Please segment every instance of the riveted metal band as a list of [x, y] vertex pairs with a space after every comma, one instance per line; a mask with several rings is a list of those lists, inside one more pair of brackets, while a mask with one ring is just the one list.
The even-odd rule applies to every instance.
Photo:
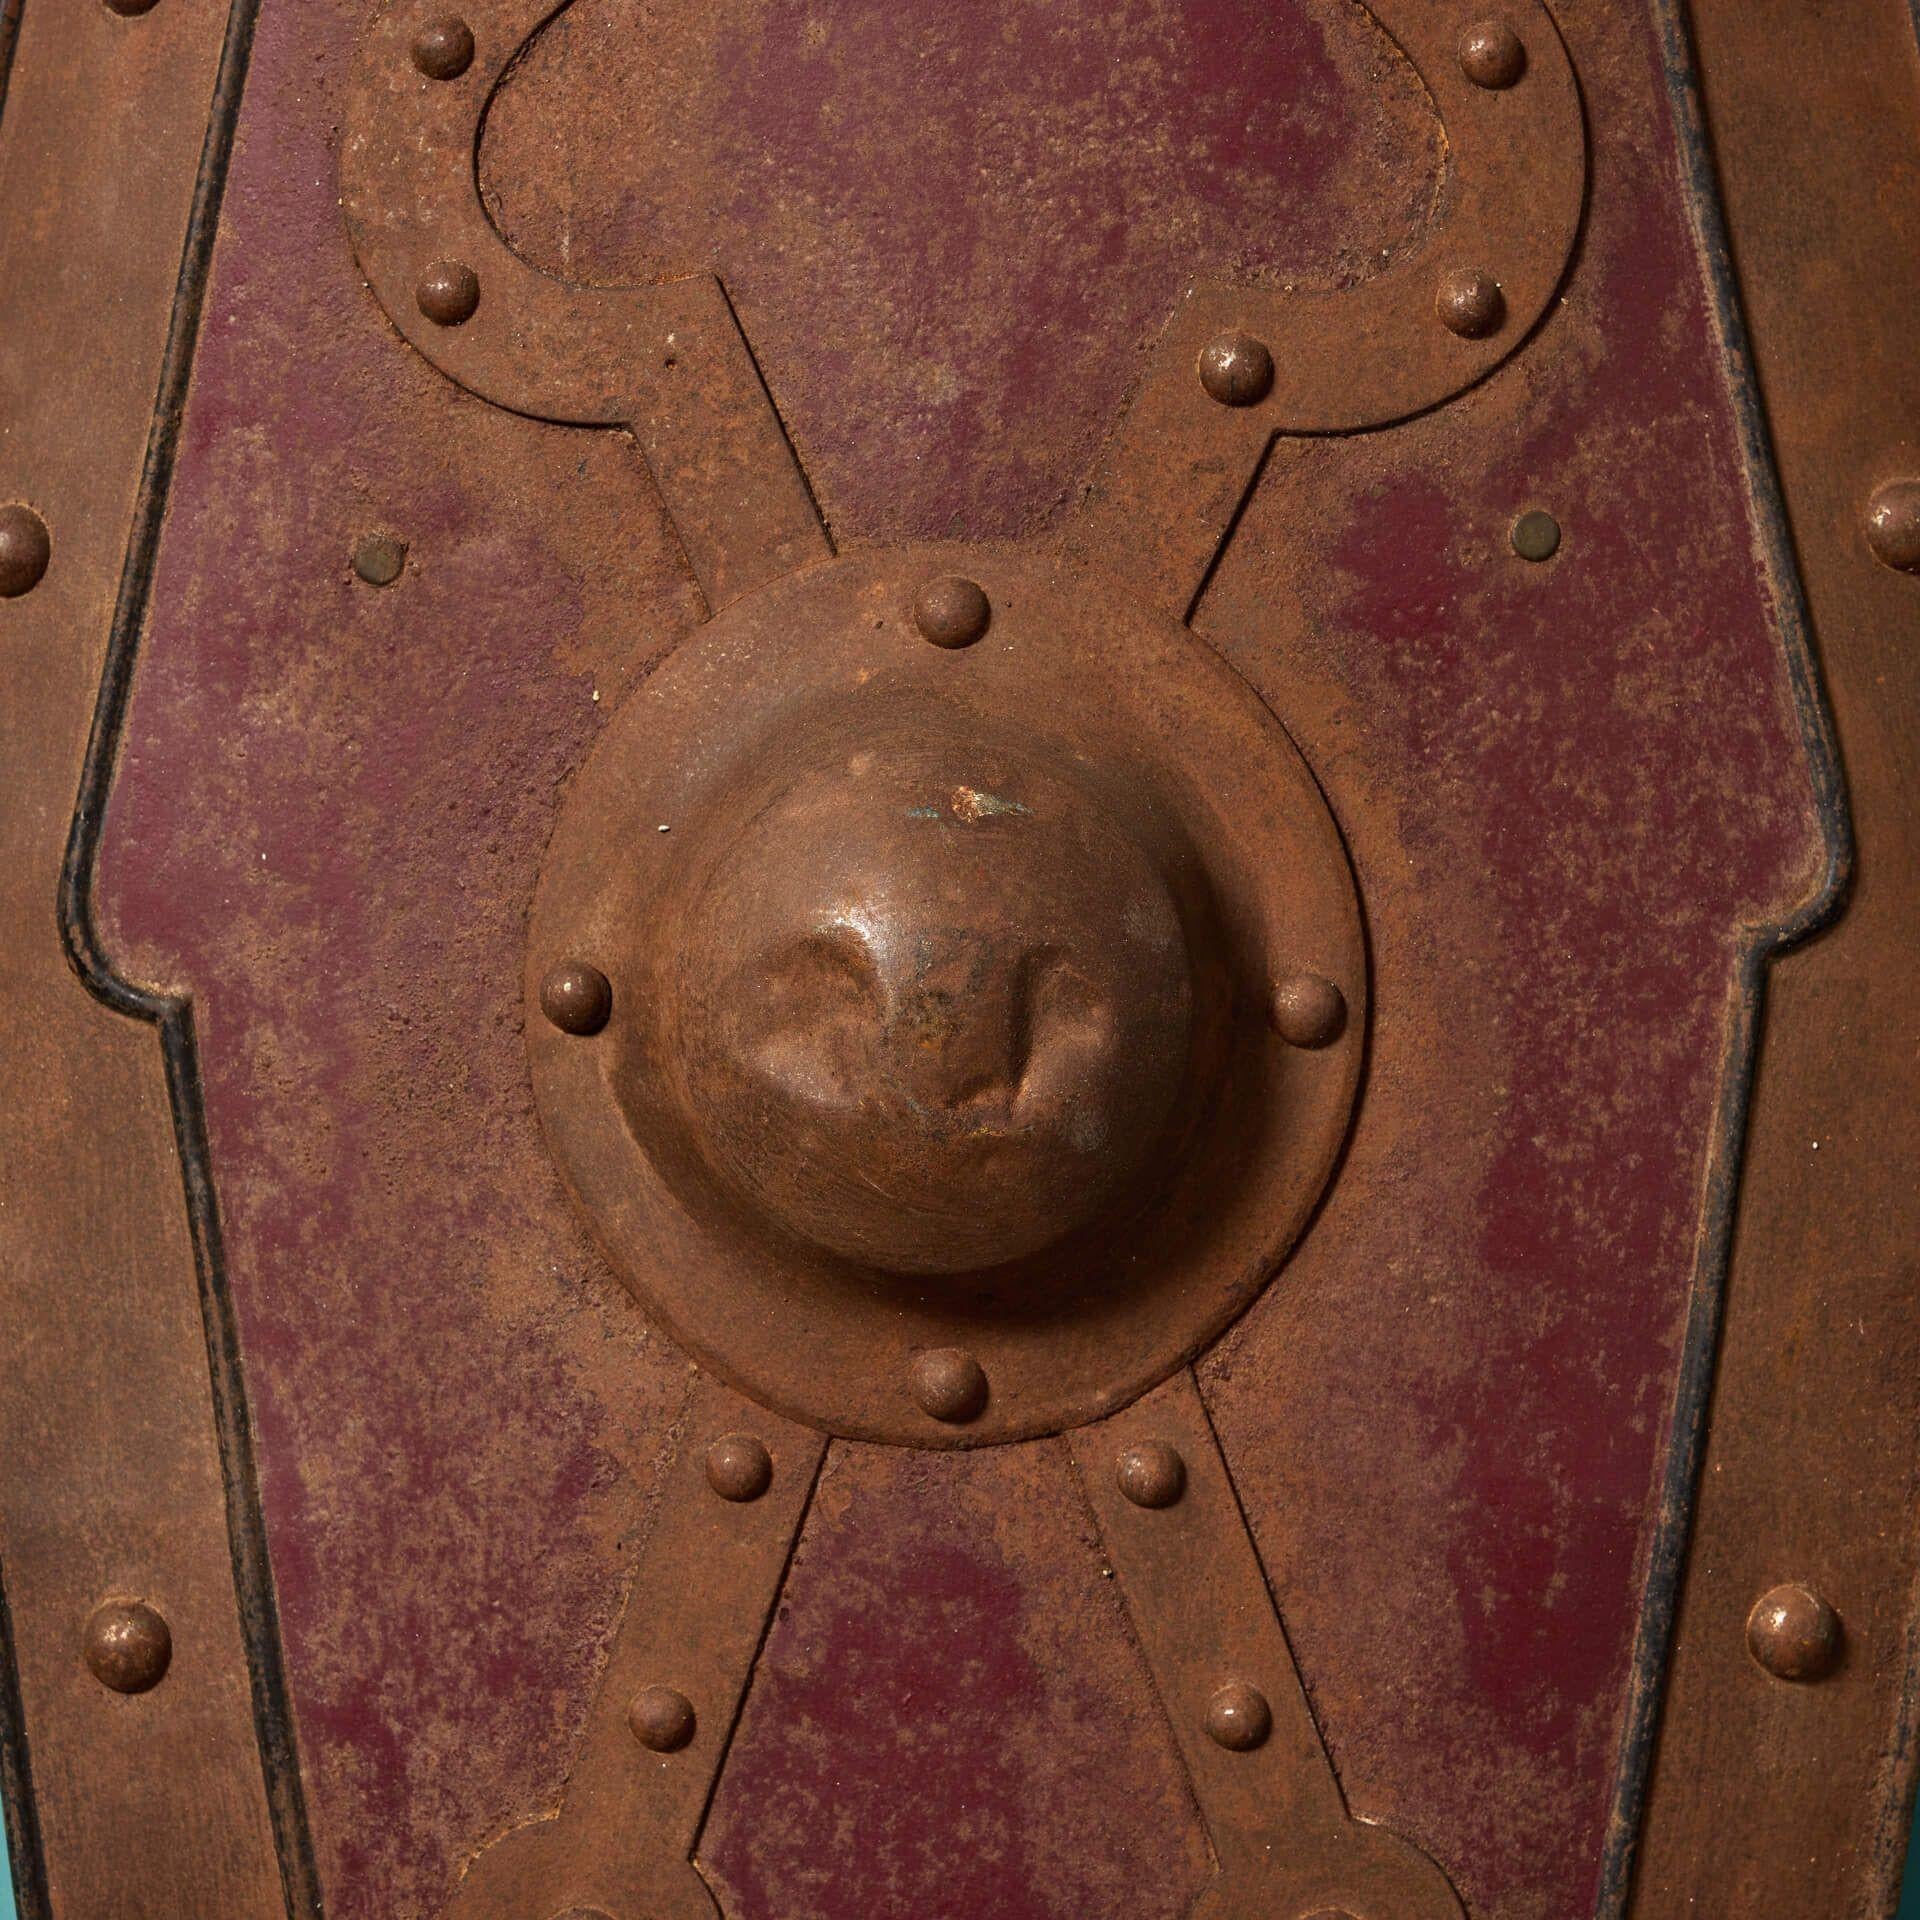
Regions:
[[[1368, 0], [1369, 9], [1414, 67], [1443, 121], [1451, 165], [1441, 216], [1414, 253], [1371, 279], [1338, 291], [1285, 290], [1201, 282], [1189, 289], [1156, 349], [1144, 381], [1110, 443], [1069, 539], [1117, 570], [1156, 604], [1184, 616], [1276, 432], [1330, 433], [1380, 426], [1436, 406], [1484, 378], [1512, 354], [1543, 315], [1563, 276], [1579, 225], [1587, 182], [1584, 127], [1573, 67], [1546, 8], [1534, 0], [1507, 10], [1525, 53], [1517, 79], [1498, 87], [1475, 80], [1463, 51], [1480, 10], [1455, 0]], [[1266, 377], [1223, 396], [1222, 374], [1252, 358], [1248, 344], [1261, 348]]]
[[408, 341], [451, 379], [501, 407], [558, 422], [627, 427], [644, 456], [711, 609], [830, 551], [810, 495], [720, 283], [710, 274], [642, 288], [586, 288], [545, 275], [514, 254], [487, 215], [477, 188], [476, 154], [487, 103], [525, 41], [556, 11], [550, 0], [477, 0], [465, 16], [473, 50], [469, 62], [445, 79], [423, 70], [416, 42], [441, 16], [419, 0], [402, 0], [381, 15], [359, 50], [347, 101], [341, 152], [342, 198], [357, 257], [377, 300]]

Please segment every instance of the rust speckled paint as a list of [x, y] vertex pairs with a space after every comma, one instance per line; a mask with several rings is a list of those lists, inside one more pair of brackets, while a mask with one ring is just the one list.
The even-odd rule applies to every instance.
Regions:
[[[1328, 1202], [1284, 1273], [1199, 1372], [1313, 1704], [1353, 1811], [1390, 1824], [1441, 1862], [1476, 1917], [1547, 1920], [1591, 1910], [1601, 1888], [1688, 1315], [1716, 1260], [1710, 1196], [1727, 1151], [1721, 1087], [1742, 1048], [1746, 930], [1784, 922], [1820, 892], [1829, 858], [1650, 21], [1634, 6], [1562, 9], [1590, 120], [1592, 205], [1562, 302], [1521, 355], [1464, 398], [1388, 432], [1281, 442], [1194, 619], [1300, 744], [1345, 834], [1369, 916], [1375, 993], [1359, 1119]], [[698, 619], [701, 604], [629, 446], [493, 411], [403, 348], [359, 279], [337, 206], [334, 128], [363, 9], [319, 2], [261, 18], [155, 592], [101, 858], [102, 934], [126, 973], [194, 994], [211, 1138], [319, 1872], [334, 1920], [436, 1914], [476, 1847], [561, 1792], [685, 1391], [685, 1366], [590, 1250], [536, 1129], [519, 1032], [525, 910], [561, 791], [611, 709]], [[1035, 532], [1058, 522], [1185, 277], [1202, 266], [1339, 282], [1405, 245], [1433, 203], [1438, 139], [1407, 76], [1348, 8], [1138, 4], [1065, 35], [1030, 7], [970, 60], [953, 23], [864, 7], [636, 10], [582, 0], [506, 87], [483, 156], [484, 186], [514, 241], [577, 276], [718, 265], [838, 542]], [[951, 1457], [833, 1448], [701, 1843], [736, 1917], [1177, 1915], [1208, 1870], [1177, 1762], [1058, 1442]], [[348, 557], [369, 529], [407, 541], [407, 571], [387, 590], [354, 580]], [[1566, 530], [1551, 563], [1518, 562], [1506, 529], [1531, 504]], [[650, 46], [669, 50], [636, 94], [620, 78]]]

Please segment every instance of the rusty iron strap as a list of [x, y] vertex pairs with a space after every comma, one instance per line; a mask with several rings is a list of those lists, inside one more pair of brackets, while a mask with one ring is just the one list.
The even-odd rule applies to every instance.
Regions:
[[477, 0], [451, 49], [442, 15], [414, 0], [384, 11], [360, 47], [348, 95], [341, 152], [342, 201], [358, 260], [378, 301], [407, 340], [449, 378], [503, 408], [558, 422], [627, 427], [641, 451], [712, 612], [804, 563], [828, 556], [831, 548], [789, 443], [718, 278], [705, 274], [645, 288], [585, 288], [547, 276], [515, 255], [488, 216], [477, 186], [477, 149], [488, 103], [526, 41], [558, 10], [550, 0]]
[[245, 1920], [318, 1911], [283, 1694], [235, 1349], [209, 1241], [184, 1005], [141, 996], [117, 981], [87, 931], [84, 880], [151, 561], [250, 35], [252, 5], [180, 0], [152, 16], [102, 5], [26, 8], [19, 20], [0, 132], [0, 334], [0, 720], [7, 777], [0, 819], [0, 1056], [13, 1097], [0, 1104], [0, 1461], [0, 1572], [4, 1573], [6, 1783], [23, 1915], [219, 1914]]
[[1462, 1907], [1437, 1865], [1390, 1830], [1352, 1818], [1344, 1804], [1195, 1379], [1185, 1368], [1155, 1392], [1104, 1422], [1075, 1430], [1070, 1447], [1190, 1777], [1220, 1869], [1195, 1911], [1208, 1920], [1340, 1920], [1391, 1915], [1397, 1920], [1461, 1920]]
[[1368, 7], [1413, 65], [1443, 120], [1451, 161], [1442, 216], [1413, 255], [1360, 284], [1337, 291], [1279, 290], [1202, 281], [1188, 291], [1154, 352], [1147, 374], [1108, 447], [1068, 538], [1070, 546], [1099, 558], [1154, 604], [1185, 618], [1276, 433], [1334, 433], [1381, 426], [1436, 406], [1478, 382], [1513, 354], [1544, 314], [1562, 278], [1579, 227], [1586, 182], [1585, 137], [1577, 85], [1564, 45], [1540, 0], [1508, 9], [1514, 25], [1482, 23], [1477, 7], [1422, 0], [1367, 0]]
[[520, 1920], [529, 1915], [585, 1913], [611, 1920], [714, 1920], [718, 1907], [690, 1858], [827, 1444], [824, 1436], [770, 1414], [698, 1372], [638, 1577], [614, 1640], [563, 1801], [557, 1813], [514, 1829], [475, 1858], [448, 1908], [449, 1920]]

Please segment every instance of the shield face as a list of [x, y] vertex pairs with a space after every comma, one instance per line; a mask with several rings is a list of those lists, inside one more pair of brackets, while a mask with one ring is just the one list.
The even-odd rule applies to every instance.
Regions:
[[241, 1567], [256, 1713], [281, 1713], [266, 1797], [289, 1908], [358, 1916], [1415, 1916], [1583, 1914], [1623, 1900], [1706, 1393], [1761, 962], [1831, 903], [1839, 842], [1832, 764], [1743, 381], [1664, 25], [1638, 8], [1194, 0], [961, 8], [476, 0], [465, 11], [314, 0], [253, 19], [149, 568], [70, 872], [99, 973], [168, 1012], [216, 1355], [245, 1393], [213, 1414], [244, 1436], [261, 1552]]

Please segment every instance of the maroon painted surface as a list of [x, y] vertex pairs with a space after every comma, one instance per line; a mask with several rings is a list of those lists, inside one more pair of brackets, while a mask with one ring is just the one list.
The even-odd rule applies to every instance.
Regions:
[[[1202, 1377], [1349, 1797], [1435, 1854], [1477, 1914], [1552, 1920], [1590, 1907], [1714, 1125], [1741, 922], [1776, 916], [1815, 886], [1821, 850], [1677, 174], [1651, 24], [1622, 0], [1567, 11], [1593, 136], [1594, 206], [1565, 304], [1517, 361], [1460, 403], [1390, 433], [1282, 446], [1197, 619], [1293, 729], [1347, 833], [1372, 920], [1377, 1015], [1355, 1141], [1320, 1222]], [[331, 134], [358, 7], [265, 8], [102, 871], [102, 924], [127, 971], [194, 991], [213, 1149], [320, 1864], [334, 1920], [433, 1913], [475, 1845], [558, 1790], [682, 1392], [683, 1364], [604, 1271], [569, 1212], [535, 1129], [517, 1025], [524, 912], [558, 788], [611, 704], [690, 621], [695, 603], [636, 460], [612, 438], [509, 419], [449, 387], [396, 342], [356, 278], [335, 204]], [[1199, 82], [1171, 3], [1134, 13], [1140, 102], [1087, 180], [1109, 197], [1095, 303], [1068, 222], [969, 215], [979, 175], [942, 162], [889, 191], [900, 143], [818, 151], [789, 101], [837, 99], [846, 122], [994, 124], [1045, 173], [1039, 100], [1057, 88], [1069, 130], [1108, 115], [1116, 84], [1075, 36], [1038, 31], [903, 96], [913, 28], [852, 6], [839, 65], [804, 93], [795, 14], [765, 11], [682, 112], [740, 111], [787, 171], [869, 196], [851, 283], [817, 257], [845, 222], [776, 219], [690, 162], [747, 326], [840, 539], [1033, 528], [1069, 496], [1176, 286], [1266, 169], [1278, 224], [1268, 264], [1338, 273], [1339, 236], [1391, 246], [1430, 192], [1431, 131], [1408, 130], [1405, 74], [1329, 96], [1326, 75], [1368, 76], [1344, 7], [1274, 28], [1263, 85], [1286, 102], [1241, 150], [1222, 109], [1170, 174], [1162, 125]], [[835, 1450], [718, 1795], [702, 1855], [737, 1918], [1176, 1914], [1206, 1872], [1205, 1849], [1057, 1444], [963, 1459]], [[569, 63], [557, 36], [504, 98], [487, 177], [523, 243], [564, 258], [564, 201], [524, 180]], [[922, 381], [858, 378], [864, 328], [971, 375], [937, 408]], [[407, 575], [383, 592], [349, 578], [352, 539], [378, 525], [412, 543]], [[1510, 514], [1538, 502], [1567, 527], [1560, 558], [1528, 568], [1505, 548]], [[640, 258], [649, 205], [628, 199], [575, 270]], [[583, 51], [634, 13], [582, 0]], [[1023, 112], [996, 119], [991, 90], [1018, 78]]]

